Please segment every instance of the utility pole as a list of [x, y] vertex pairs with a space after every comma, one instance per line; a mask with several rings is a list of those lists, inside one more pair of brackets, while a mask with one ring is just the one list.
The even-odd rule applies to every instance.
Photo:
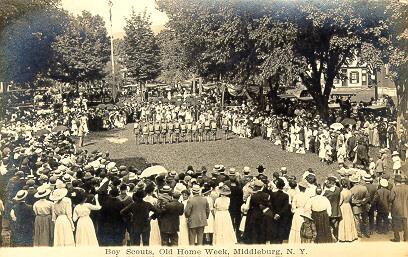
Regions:
[[114, 57], [113, 42], [113, 37], [112, 18], [112, 8], [113, 4], [112, 0], [109, 0], [108, 5], [109, 5], [110, 29], [111, 35], [110, 39], [111, 43], [111, 54], [112, 72], [112, 92], [113, 102], [116, 102], [117, 90], [116, 86], [115, 73]]

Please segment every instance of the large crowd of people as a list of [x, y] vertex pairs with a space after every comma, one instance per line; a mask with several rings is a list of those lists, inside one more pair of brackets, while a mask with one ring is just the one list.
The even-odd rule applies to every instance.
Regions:
[[[227, 167], [216, 165], [208, 171], [206, 167], [196, 168], [190, 166], [184, 171], [167, 171], [144, 176], [143, 171], [129, 165], [116, 165], [107, 153], [83, 150], [81, 138], [92, 124], [86, 102], [78, 101], [75, 107], [63, 106], [63, 116], [57, 113], [18, 109], [7, 114], [1, 122], [0, 214], [9, 220], [11, 246], [95, 246], [148, 245], [229, 245], [239, 243], [245, 244], [318, 243], [351, 242], [375, 233], [384, 234], [392, 230], [394, 234], [390, 241], [407, 241], [408, 187], [406, 178], [400, 169], [405, 157], [404, 147], [405, 139], [394, 135], [395, 129], [393, 122], [369, 116], [355, 119], [356, 123], [330, 127], [316, 116], [299, 107], [292, 116], [267, 112], [258, 114], [249, 104], [217, 112], [209, 106], [179, 106], [161, 103], [123, 104], [132, 107], [137, 120], [148, 121], [150, 126], [174, 120], [180, 121], [180, 132], [184, 123], [203, 122], [205, 133], [208, 120], [210, 133], [213, 126], [225, 128], [226, 134], [231, 133], [250, 138], [260, 136], [282, 147], [286, 151], [300, 153], [308, 151], [317, 153], [322, 160], [328, 162], [337, 161], [341, 164], [337, 175], [317, 181], [315, 172], [308, 168], [301, 177], [295, 177], [284, 166], [279, 170], [269, 167]], [[378, 160], [370, 159], [368, 148], [380, 147]], [[74, 116], [79, 120], [76, 130], [69, 118]], [[388, 169], [386, 163], [393, 156], [393, 169]], [[77, 145], [71, 135], [77, 135], [80, 139]]]

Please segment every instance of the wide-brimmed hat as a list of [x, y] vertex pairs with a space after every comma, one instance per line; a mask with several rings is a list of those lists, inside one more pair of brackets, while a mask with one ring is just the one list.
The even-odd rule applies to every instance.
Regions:
[[25, 199], [28, 193], [26, 190], [19, 190], [13, 199], [16, 201], [21, 201]]
[[202, 190], [202, 188], [198, 185], [194, 184], [196, 185], [193, 185], [192, 189], [191, 187], [191, 192], [194, 194], [200, 194]]
[[41, 198], [45, 197], [51, 193], [51, 190], [45, 187], [45, 186], [41, 186], [37, 189], [37, 193], [33, 196], [36, 198]]
[[244, 174], [247, 175], [251, 172], [251, 169], [247, 166], [245, 166], [243, 170]]
[[69, 174], [65, 174], [62, 178], [62, 181], [66, 183], [69, 182], [71, 182], [71, 176]]
[[221, 165], [215, 165], [213, 169], [213, 172], [219, 172], [221, 169]]
[[63, 171], [58, 169], [54, 171], [53, 174], [55, 176], [59, 177], [63, 175]]
[[52, 192], [49, 198], [52, 201], [58, 201], [64, 198], [67, 194], [68, 190], [65, 188], [59, 188], [61, 189], [57, 189]]
[[177, 174], [178, 173], [174, 170], [171, 171], [167, 174], [171, 177], [175, 177]]
[[265, 172], [263, 171], [267, 169], [262, 166], [264, 165], [259, 165], [257, 168], [258, 172], [260, 173]]

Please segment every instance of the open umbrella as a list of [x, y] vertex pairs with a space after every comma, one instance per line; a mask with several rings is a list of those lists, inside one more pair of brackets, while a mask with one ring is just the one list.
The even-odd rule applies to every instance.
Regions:
[[356, 124], [357, 123], [356, 120], [349, 118], [344, 119], [341, 123], [342, 124], [345, 126], [352, 125], [352, 126]]
[[147, 168], [141, 173], [140, 178], [144, 178], [149, 177], [154, 175], [158, 175], [162, 173], [166, 173], [168, 172], [164, 167], [159, 165], [155, 165]]
[[35, 134], [36, 137], [40, 137], [42, 136], [50, 133], [50, 131], [46, 129], [40, 129], [42, 130], [38, 130]]
[[339, 123], [334, 123], [329, 127], [336, 130], [340, 130], [340, 129], [344, 128], [343, 124]]
[[63, 125], [60, 125], [58, 126], [53, 129], [52, 128], [52, 132], [58, 132], [65, 131], [69, 129], [68, 127]]

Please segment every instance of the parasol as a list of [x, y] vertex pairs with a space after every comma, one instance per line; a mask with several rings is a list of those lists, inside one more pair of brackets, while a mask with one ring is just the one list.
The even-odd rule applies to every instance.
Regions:
[[140, 178], [144, 178], [149, 177], [154, 175], [158, 175], [162, 173], [166, 173], [168, 172], [164, 167], [159, 165], [155, 165], [147, 168], [141, 173]]

